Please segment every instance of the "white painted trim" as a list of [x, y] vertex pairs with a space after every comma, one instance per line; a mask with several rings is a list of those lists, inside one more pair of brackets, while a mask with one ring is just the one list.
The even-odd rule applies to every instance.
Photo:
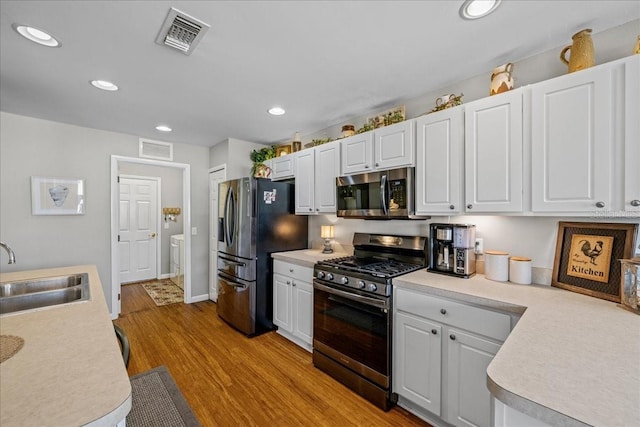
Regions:
[[[213, 167], [208, 170], [208, 195], [207, 200], [209, 208], [209, 221], [211, 221], [211, 216], [217, 213], [211, 211], [210, 202], [210, 177], [212, 173], [223, 171], [225, 181], [227, 178], [227, 164], [223, 163]], [[211, 283], [215, 281], [215, 275], [217, 275], [217, 265], [213, 265], [212, 261], [211, 248], [209, 248], [208, 251], [207, 258], [209, 265], [209, 276], [207, 286], [208, 289], [210, 289]], [[208, 294], [208, 299], [217, 302], [218, 296], [217, 288], [214, 293], [210, 292]], [[210, 226], [208, 240], [210, 246], [211, 240], [213, 230]], [[217, 255], [217, 246], [215, 249]]]
[[209, 294], [207, 293], [208, 294], [204, 294], [192, 297], [191, 300], [192, 303], [204, 301], [208, 301], [209, 299]]
[[166, 273], [164, 274], [160, 274], [158, 278], [159, 280], [170, 279], [170, 273]]
[[118, 318], [120, 305], [118, 301], [119, 279], [119, 261], [117, 243], [118, 228], [119, 202], [117, 183], [118, 170], [119, 162], [169, 167], [182, 169], [183, 173], [183, 208], [184, 218], [183, 222], [185, 241], [185, 263], [184, 286], [184, 302], [189, 303], [193, 302], [191, 296], [191, 233], [188, 231], [191, 230], [191, 188], [190, 165], [186, 164], [166, 161], [111, 155], [111, 173], [110, 175], [111, 183], [111, 284], [112, 318]]
[[161, 274], [162, 267], [161, 263], [162, 257], [162, 224], [163, 224], [161, 212], [162, 203], [162, 192], [161, 185], [162, 181], [160, 177], [145, 176], [122, 174], [121, 173], [120, 178], [149, 180], [156, 181], [157, 187], [157, 219], [157, 233], [156, 256], [156, 269], [155, 273], [156, 279], [161, 279], [162, 272]]

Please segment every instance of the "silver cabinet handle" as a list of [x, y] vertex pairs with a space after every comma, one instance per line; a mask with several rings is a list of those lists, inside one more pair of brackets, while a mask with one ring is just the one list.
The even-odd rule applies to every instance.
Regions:
[[291, 281], [287, 280], [286, 283], [286, 284], [290, 285], [288, 284], [291, 284]]
[[448, 337], [452, 340], [456, 340], [456, 336], [453, 334], [452, 334]]
[[375, 163], [375, 166], [378, 167], [379, 165], [379, 163]]
[[366, 165], [363, 167], [368, 168], [369, 168], [369, 165]]
[[292, 282], [292, 286], [295, 287], [296, 286], [295, 282]]
[[468, 204], [467, 207], [467, 209], [472, 209], [473, 207], [473, 205], [472, 204]]
[[437, 331], [435, 328], [431, 330], [431, 333], [435, 335], [437, 335]]
[[454, 210], [455, 208], [455, 206], [454, 205], [450, 205], [449, 208], [450, 210]]
[[603, 208], [605, 207], [605, 203], [601, 201], [597, 202], [596, 202], [595, 206], [598, 208]]
[[443, 308], [440, 310], [440, 312], [443, 316], [444, 315], [447, 313], [447, 310]]
[[291, 268], [289, 270], [290, 273], [293, 273], [294, 270]]
[[312, 208], [309, 208], [309, 211], [312, 212]]
[[632, 200], [630, 203], [631, 206], [635, 207], [639, 207], [640, 205], [640, 200]]

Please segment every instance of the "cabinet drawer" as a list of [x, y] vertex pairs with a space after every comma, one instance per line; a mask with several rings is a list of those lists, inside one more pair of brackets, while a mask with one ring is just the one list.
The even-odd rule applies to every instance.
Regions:
[[403, 311], [442, 323], [460, 328], [498, 340], [503, 342], [510, 333], [510, 319], [509, 315], [448, 300], [431, 296], [421, 293], [396, 288], [395, 300], [396, 308]]
[[286, 262], [279, 260], [274, 260], [274, 273], [281, 274], [290, 277], [294, 279], [305, 281], [310, 283], [313, 279], [313, 270], [311, 267], [307, 267], [291, 263]]

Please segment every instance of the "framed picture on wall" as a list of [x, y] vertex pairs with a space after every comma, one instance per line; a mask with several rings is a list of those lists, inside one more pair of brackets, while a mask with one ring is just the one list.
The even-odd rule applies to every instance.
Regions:
[[32, 215], [83, 215], [85, 212], [85, 189], [84, 180], [80, 179], [42, 177], [36, 176], [31, 176], [31, 183]]
[[620, 302], [621, 269], [618, 260], [631, 257], [638, 230], [638, 224], [604, 223], [559, 222], [556, 250], [552, 278], [552, 286], [616, 302]]

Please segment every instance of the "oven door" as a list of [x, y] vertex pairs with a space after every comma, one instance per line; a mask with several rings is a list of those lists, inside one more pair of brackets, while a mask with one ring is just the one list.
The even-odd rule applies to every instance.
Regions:
[[390, 297], [364, 295], [348, 288], [327, 285], [314, 279], [314, 326], [313, 331], [314, 351], [318, 351], [384, 388], [389, 389], [390, 364], [391, 326]]

